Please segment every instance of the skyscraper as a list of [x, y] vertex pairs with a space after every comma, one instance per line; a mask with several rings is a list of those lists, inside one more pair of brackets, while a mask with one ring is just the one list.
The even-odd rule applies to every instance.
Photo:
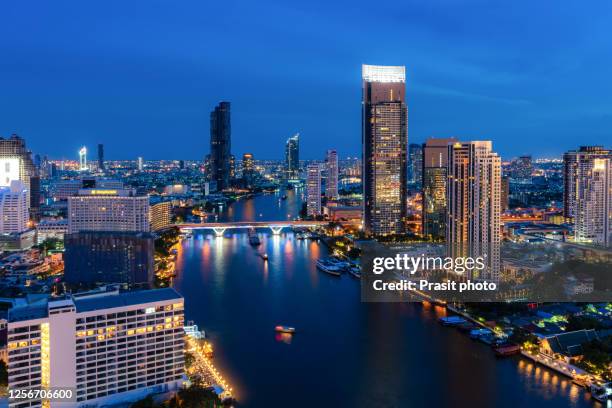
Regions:
[[430, 138], [423, 144], [422, 153], [423, 157], [422, 168], [423, 181], [422, 228], [424, 236], [436, 239], [444, 238], [446, 233], [447, 199], [446, 193], [447, 183], [448, 145], [458, 142], [453, 138], [444, 138], [438, 139]]
[[0, 234], [15, 233], [20, 233], [27, 230], [29, 217], [28, 211], [27, 192], [26, 188], [20, 180], [12, 180], [9, 187], [0, 187]]
[[580, 146], [578, 150], [569, 151], [564, 154], [564, 217], [569, 220], [574, 220], [577, 214], [577, 202], [579, 194], [578, 185], [582, 176], [591, 166], [592, 160], [600, 158], [612, 158], [612, 150], [603, 148], [603, 146]]
[[327, 199], [332, 200], [336, 200], [338, 197], [338, 158], [336, 150], [331, 149], [327, 150], [326, 161], [327, 176], [326, 183], [326, 195]]
[[103, 171], [105, 170], [104, 159], [104, 148], [103, 144], [98, 144], [98, 152], [97, 150], [98, 156], [98, 165], [99, 171]]
[[407, 181], [407, 108], [405, 102], [405, 66], [382, 66], [362, 65], [362, 136], [364, 216], [365, 232], [375, 235], [386, 235], [403, 233], [405, 229], [403, 221], [406, 215]]
[[448, 167], [447, 200], [448, 215], [446, 229], [446, 241], [453, 251], [453, 257], [466, 256], [485, 258], [486, 269], [480, 275], [470, 277], [476, 279], [487, 279], [498, 280], [500, 267], [501, 217], [501, 158], [492, 151], [492, 142], [488, 141], [459, 142], [448, 146]]
[[87, 149], [84, 145], [78, 152], [79, 156], [79, 171], [84, 171], [88, 170], [87, 163]]
[[317, 163], [312, 163], [307, 166], [306, 186], [307, 188], [307, 215], [316, 217], [321, 214], [321, 166]]
[[287, 180], [299, 180], [299, 133], [296, 133], [295, 135], [287, 139], [286, 144], [285, 155], [286, 159], [285, 162], [286, 168], [285, 168]]
[[230, 186], [231, 158], [231, 133], [230, 106], [230, 102], [220, 102], [210, 114], [210, 169], [209, 180], [217, 182], [217, 189], [220, 191]]
[[21, 180], [27, 191], [27, 200], [28, 208], [33, 212], [37, 212], [40, 205], [40, 199], [39, 180], [32, 180], [38, 178], [38, 172], [33, 162], [31, 152], [26, 149], [25, 140], [14, 134], [8, 138], [0, 138], [0, 187], [5, 187], [10, 186], [12, 180]]
[[612, 214], [612, 152], [600, 146], [582, 146], [579, 150], [567, 152], [564, 156], [564, 173], [565, 189], [564, 193], [565, 217], [574, 220], [574, 237], [576, 241], [591, 243], [607, 246], [612, 242], [611, 232]]
[[421, 190], [423, 179], [422, 181], [423, 173], [422, 175], [423, 167], [423, 149], [422, 145], [418, 144], [410, 143], [408, 151], [408, 182], [411, 187], [417, 190]]
[[253, 154], [249, 153], [244, 153], [242, 160], [242, 177], [247, 187], [251, 187], [253, 185], [255, 173], [254, 160]]

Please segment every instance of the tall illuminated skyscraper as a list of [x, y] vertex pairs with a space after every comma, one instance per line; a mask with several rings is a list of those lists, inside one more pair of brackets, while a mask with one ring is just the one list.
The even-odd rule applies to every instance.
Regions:
[[362, 139], [364, 215], [364, 226], [367, 233], [377, 236], [403, 233], [405, 229], [403, 221], [406, 215], [407, 181], [407, 108], [405, 102], [405, 66], [382, 66], [362, 65]]
[[286, 144], [286, 176], [287, 180], [299, 180], [299, 133], [296, 133], [295, 135], [287, 139]]
[[98, 152], [97, 150], [98, 156], [98, 167], [99, 171], [103, 171], [105, 170], [104, 159], [104, 148], [103, 144], [98, 144]]
[[332, 200], [336, 200], [338, 197], [338, 158], [336, 150], [331, 149], [327, 151], [326, 160], [327, 177], [326, 182], [326, 195], [327, 199]]
[[501, 221], [501, 158], [492, 150], [492, 141], [457, 142], [448, 146], [448, 157], [447, 206], [448, 216], [446, 226], [446, 241], [454, 252], [453, 257], [463, 256], [480, 257], [485, 257], [486, 268], [481, 275], [470, 278], [499, 280], [500, 263]]
[[78, 152], [79, 156], [79, 171], [84, 171], [88, 170], [87, 163], [87, 149], [84, 145]]
[[424, 236], [436, 239], [444, 238], [446, 233], [447, 199], [446, 195], [447, 181], [448, 149], [448, 145], [458, 142], [453, 138], [442, 138], [438, 139], [430, 138], [423, 145], [422, 152], [423, 156], [422, 167], [423, 183], [422, 228]]
[[612, 242], [611, 232], [612, 214], [612, 152], [600, 146], [582, 146], [579, 150], [567, 152], [564, 156], [564, 175], [565, 179], [564, 208], [566, 218], [574, 219], [574, 237], [576, 241], [609, 246]]
[[27, 204], [31, 212], [37, 212], [40, 206], [40, 182], [38, 172], [33, 162], [31, 152], [27, 150], [25, 140], [14, 134], [8, 138], [0, 137], [0, 187], [6, 187], [10, 186], [12, 180], [21, 180], [27, 191]]
[[209, 180], [217, 182], [217, 189], [220, 191], [230, 186], [231, 158], [231, 131], [230, 108], [230, 102], [220, 102], [210, 114], [210, 171]]
[[27, 191], [21, 180], [12, 180], [9, 187], [0, 187], [0, 234], [15, 233], [20, 233], [28, 229], [28, 222], [29, 218], [27, 196]]
[[408, 182], [411, 187], [419, 191], [422, 187], [422, 181], [423, 173], [422, 175], [423, 165], [423, 149], [422, 145], [418, 144], [410, 143], [408, 150]]
[[317, 163], [312, 163], [307, 166], [306, 184], [307, 190], [307, 215], [312, 216], [317, 216], [321, 214], [321, 166]]

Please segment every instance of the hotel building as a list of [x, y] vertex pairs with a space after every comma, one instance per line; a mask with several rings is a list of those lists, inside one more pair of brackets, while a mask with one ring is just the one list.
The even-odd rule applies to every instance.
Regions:
[[317, 163], [312, 163], [307, 166], [306, 184], [307, 192], [307, 215], [315, 217], [321, 214], [321, 166]]
[[21, 180], [12, 180], [9, 187], [0, 187], [0, 234], [15, 233], [20, 233], [27, 230], [29, 217], [27, 191]]
[[286, 140], [285, 154], [286, 158], [285, 162], [286, 168], [285, 167], [286, 177], [287, 180], [295, 181], [299, 180], [299, 169], [300, 171], [299, 162], [299, 133], [298, 133]]
[[326, 165], [327, 175], [325, 189], [326, 196], [328, 200], [334, 200], [338, 199], [338, 158], [336, 150], [328, 150], [326, 157]]
[[404, 220], [406, 215], [407, 197], [407, 108], [405, 102], [405, 66], [382, 66], [362, 65], [362, 139], [364, 215], [364, 226], [367, 233], [377, 236], [404, 233]]
[[94, 188], [79, 190], [78, 195], [68, 197], [68, 233], [83, 231], [127, 231], [146, 232], [150, 231], [149, 216], [149, 197], [145, 195], [137, 195], [134, 189], [103, 189]]
[[9, 404], [14, 408], [67, 406], [76, 407], [93, 407], [132, 402], [151, 394], [178, 390], [184, 381], [184, 331], [183, 298], [172, 288], [144, 291], [121, 292], [116, 289], [69, 296], [59, 299], [45, 299], [10, 309], [8, 316], [8, 383], [10, 389], [68, 389], [74, 393], [70, 401], [13, 400]]

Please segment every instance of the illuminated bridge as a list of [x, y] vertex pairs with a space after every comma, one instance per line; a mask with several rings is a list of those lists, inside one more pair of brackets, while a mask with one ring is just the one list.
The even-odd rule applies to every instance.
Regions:
[[263, 228], [269, 228], [274, 235], [279, 235], [283, 228], [293, 227], [302, 228], [325, 226], [329, 224], [329, 221], [243, 221], [239, 222], [228, 222], [206, 223], [187, 223], [177, 224], [181, 231], [182, 232], [187, 232], [195, 230], [213, 230], [217, 236], [222, 236], [227, 229], [240, 229]]

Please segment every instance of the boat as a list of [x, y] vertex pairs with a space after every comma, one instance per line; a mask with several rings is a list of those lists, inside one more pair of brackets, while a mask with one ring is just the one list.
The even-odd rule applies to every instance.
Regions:
[[438, 319], [438, 322], [445, 326], [457, 326], [461, 324], [465, 323], [468, 321], [464, 318], [459, 316], [449, 316], [447, 317], [442, 317]]
[[338, 276], [340, 276], [342, 272], [341, 268], [335, 265], [324, 259], [321, 259], [317, 261], [316, 265], [318, 269], [331, 275]]
[[591, 397], [600, 402], [605, 402], [612, 399], [612, 383], [606, 383], [602, 385], [595, 384], [591, 384], [590, 389]]
[[469, 332], [477, 328], [477, 326], [470, 322], [464, 322], [466, 323], [462, 323], [454, 327], [463, 332]]
[[362, 278], [361, 277], [361, 270], [359, 266], [355, 265], [354, 265], [349, 268], [349, 273], [354, 277], [358, 279]]
[[275, 327], [275, 331], [281, 333], [293, 334], [296, 331], [294, 327], [286, 326], [282, 325], [278, 325]]
[[258, 246], [262, 243], [261, 242], [259, 238], [256, 233], [254, 228], [250, 228], [252, 229], [249, 229], [248, 236], [250, 245], [254, 246]]
[[493, 350], [497, 356], [501, 356], [500, 357], [512, 355], [520, 353], [520, 346], [515, 344], [510, 344], [506, 344], [500, 345], [494, 348]]
[[262, 253], [264, 254], [261, 254], [262, 259], [265, 261], [269, 260], [268, 259], [268, 254], [266, 253]]
[[491, 330], [482, 328], [478, 329], [475, 329], [470, 331], [470, 338], [474, 339], [478, 339], [479, 337], [484, 336], [491, 334], [492, 334]]

